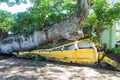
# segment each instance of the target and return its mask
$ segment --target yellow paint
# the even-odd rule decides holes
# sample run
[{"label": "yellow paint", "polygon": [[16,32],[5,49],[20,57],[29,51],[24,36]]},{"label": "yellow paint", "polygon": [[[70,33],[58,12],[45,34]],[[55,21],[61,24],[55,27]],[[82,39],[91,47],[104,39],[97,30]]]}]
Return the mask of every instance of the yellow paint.
[{"label": "yellow paint", "polygon": [[100,63],[106,62],[108,64],[114,67],[119,70],[120,70],[120,64],[116,61],[104,55],[104,52],[100,52],[102,53],[99,53],[99,57]]},{"label": "yellow paint", "polygon": [[[19,54],[29,54],[27,53],[32,54],[38,54],[42,57],[48,58],[52,60],[60,61],[65,62],[69,62],[83,64],[93,64],[98,62],[98,58],[96,57],[98,57],[98,53],[96,49],[95,50],[95,46],[92,42],[92,45],[94,47],[84,49],[83,47],[83,49],[79,49],[78,46],[77,42],[78,43],[81,42],[79,43],[86,42],[91,42],[89,39],[84,39],[86,40],[82,40],[69,43],[61,46],[49,49],[41,50],[37,50],[30,52],[19,52]],[[65,50],[65,46],[66,47],[71,45],[74,46],[75,49],[69,50]],[[58,51],[53,51],[56,49],[61,49]]]},{"label": "yellow paint", "polygon": [[[40,55],[40,56],[45,58],[47,59],[59,61],[71,63],[86,64],[95,64],[101,62],[99,63],[105,62],[120,70],[120,64],[110,58],[104,55],[106,54],[103,52],[98,52],[94,43],[89,40],[91,39],[84,39],[86,40],[82,40],[73,42],[57,47],[52,48],[50,49],[36,50],[29,52],[19,52],[19,55],[23,55],[34,56],[34,54]],[[89,47],[86,47],[87,46]]]}]

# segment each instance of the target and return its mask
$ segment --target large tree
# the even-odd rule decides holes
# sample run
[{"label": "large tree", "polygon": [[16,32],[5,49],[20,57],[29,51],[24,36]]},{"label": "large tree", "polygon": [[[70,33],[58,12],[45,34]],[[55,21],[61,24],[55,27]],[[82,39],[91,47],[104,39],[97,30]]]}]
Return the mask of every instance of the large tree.
[{"label": "large tree", "polygon": [[78,0],[77,2],[77,6],[73,14],[73,15],[65,20],[58,23],[56,23],[52,25],[44,27],[44,29],[40,31],[35,31],[30,35],[26,37],[26,36],[19,34],[14,35],[10,36],[8,36],[8,37],[1,40],[0,41],[0,53],[10,53],[14,51],[27,50],[35,49],[36,47],[41,46],[41,45],[54,40],[66,39],[69,40],[74,40],[84,37],[83,33],[81,29],[83,23],[87,16],[88,16],[89,12],[89,8],[90,8],[89,4],[89,0]]}]

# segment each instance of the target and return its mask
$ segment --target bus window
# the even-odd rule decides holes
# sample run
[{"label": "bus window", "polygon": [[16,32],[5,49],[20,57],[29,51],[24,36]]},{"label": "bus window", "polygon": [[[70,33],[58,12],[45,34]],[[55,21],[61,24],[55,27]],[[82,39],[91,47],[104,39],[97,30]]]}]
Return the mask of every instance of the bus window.
[{"label": "bus window", "polygon": [[74,44],[69,45],[65,46],[64,45],[64,50],[75,50],[76,49]]},{"label": "bus window", "polygon": [[88,48],[92,48],[92,42],[78,42],[78,48],[81,49]]}]

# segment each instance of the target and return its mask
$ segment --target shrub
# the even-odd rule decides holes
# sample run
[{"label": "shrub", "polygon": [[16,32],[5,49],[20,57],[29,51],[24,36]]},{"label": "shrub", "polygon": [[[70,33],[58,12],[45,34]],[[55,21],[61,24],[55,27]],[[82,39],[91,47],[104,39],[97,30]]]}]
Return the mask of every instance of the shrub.
[{"label": "shrub", "polygon": [[111,50],[117,55],[120,56],[120,44],[119,46]]}]

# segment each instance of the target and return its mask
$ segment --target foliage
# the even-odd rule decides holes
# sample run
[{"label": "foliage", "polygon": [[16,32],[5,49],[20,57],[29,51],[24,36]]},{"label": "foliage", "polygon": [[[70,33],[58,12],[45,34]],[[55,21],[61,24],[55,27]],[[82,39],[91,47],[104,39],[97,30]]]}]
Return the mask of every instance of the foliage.
[{"label": "foliage", "polygon": [[0,3],[7,3],[9,7],[10,6],[11,7],[15,5],[15,4],[20,5],[22,3],[27,4],[27,0],[0,0]]},{"label": "foliage", "polygon": [[92,30],[90,36],[95,42],[96,40],[97,45],[98,43],[100,47],[101,46],[100,37],[102,33],[105,29],[111,28],[111,27],[114,23],[120,19],[120,2],[117,2],[114,6],[110,6],[110,4],[108,4],[107,0],[90,0],[95,4],[90,8],[95,11],[93,12],[95,13],[90,14],[86,20],[85,21],[83,26],[89,28],[87,27],[92,28]]},{"label": "foliage", "polygon": [[[35,4],[34,5],[34,6],[30,8],[26,11],[24,12],[20,12],[16,14],[11,15],[10,13],[4,11],[0,11],[0,15],[3,15],[0,17],[2,21],[1,23],[0,21],[0,26],[5,29],[9,30],[14,33],[17,34],[19,33],[24,34],[30,34],[36,30],[41,30],[46,26],[48,26],[56,23],[61,22],[61,21],[66,19],[73,14],[76,4],[76,0],[28,0],[30,1]],[[26,0],[0,0],[0,3],[4,2],[8,4],[10,6],[14,6],[14,4],[18,4],[18,5],[22,3],[27,3]]]},{"label": "foliage", "polygon": [[[11,27],[10,30],[14,33],[20,33],[29,34],[37,28],[35,28],[36,26],[34,22],[33,23],[33,19],[32,15],[27,12],[20,12],[18,13],[13,15],[14,22],[13,22]],[[33,28],[33,26],[34,26],[34,27]]]},{"label": "foliage", "polygon": [[71,0],[72,1],[68,0],[64,0],[66,1],[62,0],[54,1],[55,0],[48,1],[50,0],[43,0],[41,1],[37,0],[36,3],[32,9],[30,9],[31,13],[32,13],[36,20],[40,21],[42,25],[41,24],[42,28],[44,25],[49,25],[53,24],[57,22],[59,22],[69,17],[73,12],[72,11],[74,10],[75,4],[71,3],[73,1]]},{"label": "foliage", "polygon": [[0,28],[2,28],[7,31],[8,31],[10,27],[12,22],[13,22],[13,20],[12,16],[10,12],[0,10]]},{"label": "foliage", "polygon": [[27,10],[29,11],[23,12],[22,12],[15,14],[13,18],[14,18],[14,23],[11,25],[13,25],[10,30],[14,33],[30,34],[31,33],[35,31],[36,30],[41,30],[46,26],[52,25],[52,24],[56,23],[61,22],[61,21],[66,19],[73,14],[74,9],[76,5],[76,1],[72,0],[56,0],[58,1],[50,0],[52,1],[48,0],[35,0],[34,4],[35,5]]},{"label": "foliage", "polygon": [[119,46],[111,50],[117,55],[120,56],[120,44]]},{"label": "foliage", "polygon": [[93,4],[92,8],[94,11],[94,13],[89,15],[84,24],[84,26],[91,27],[93,28],[93,32],[97,35],[100,36],[103,31],[109,27],[111,27],[111,24],[112,26],[115,22],[116,21],[120,19],[120,2],[117,2],[112,8],[109,3],[105,0],[91,0],[94,2],[94,6]]}]

